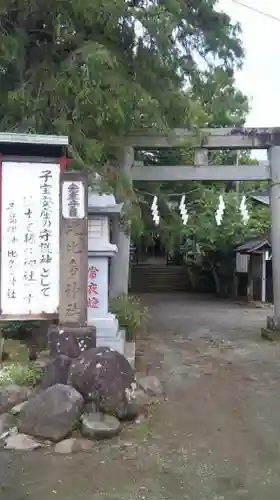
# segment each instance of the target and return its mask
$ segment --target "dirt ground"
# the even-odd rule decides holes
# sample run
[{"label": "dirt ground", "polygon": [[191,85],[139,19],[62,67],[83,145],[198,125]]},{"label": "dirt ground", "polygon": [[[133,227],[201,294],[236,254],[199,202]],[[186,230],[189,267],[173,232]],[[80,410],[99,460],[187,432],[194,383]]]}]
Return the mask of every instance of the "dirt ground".
[{"label": "dirt ground", "polygon": [[118,439],[97,446],[93,453],[67,456],[54,455],[46,450],[21,454],[0,452],[0,500],[48,500],[56,498],[60,500],[183,500],[231,500],[235,499],[258,500],[280,500],[280,345],[262,341],[259,334],[270,311],[195,296],[163,295],[144,296],[143,301],[150,306],[150,323],[148,336],[138,343],[144,355],[138,368],[144,372],[158,375],[164,382],[166,401],[155,406],[149,418],[126,428]]}]

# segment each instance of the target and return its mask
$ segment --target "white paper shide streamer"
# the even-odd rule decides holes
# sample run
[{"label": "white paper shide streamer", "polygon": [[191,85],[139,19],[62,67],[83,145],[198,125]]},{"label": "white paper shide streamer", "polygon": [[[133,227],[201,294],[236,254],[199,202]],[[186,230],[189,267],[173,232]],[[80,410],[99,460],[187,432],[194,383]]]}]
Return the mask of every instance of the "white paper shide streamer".
[{"label": "white paper shide streamer", "polygon": [[151,209],[153,220],[155,224],[155,225],[159,225],[160,219],[158,205],[158,200],[157,196],[154,196],[153,201],[151,207]]},{"label": "white paper shide streamer", "polygon": [[186,225],[188,221],[189,216],[187,210],[185,202],[185,200],[186,198],[184,194],[181,199],[179,207],[180,213],[182,220],[183,224]]},{"label": "white paper shide streamer", "polygon": [[241,215],[242,220],[244,225],[247,225],[250,217],[249,214],[247,207],[246,200],[246,196],[243,196],[241,200],[241,202],[239,208]]},{"label": "white paper shide streamer", "polygon": [[215,213],[215,217],[216,223],[219,227],[220,226],[222,221],[225,209],[225,205],[224,200],[222,195],[220,195],[219,198],[219,204],[217,209]]}]

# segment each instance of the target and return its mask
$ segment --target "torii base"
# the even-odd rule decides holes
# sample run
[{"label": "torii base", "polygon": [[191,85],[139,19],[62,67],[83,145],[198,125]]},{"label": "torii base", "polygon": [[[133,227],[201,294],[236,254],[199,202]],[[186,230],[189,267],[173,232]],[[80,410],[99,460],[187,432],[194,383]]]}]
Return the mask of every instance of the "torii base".
[{"label": "torii base", "polygon": [[268,316],[267,319],[267,327],[262,329],[261,330],[261,337],[267,340],[272,341],[280,341],[280,318],[278,317],[272,316]]}]

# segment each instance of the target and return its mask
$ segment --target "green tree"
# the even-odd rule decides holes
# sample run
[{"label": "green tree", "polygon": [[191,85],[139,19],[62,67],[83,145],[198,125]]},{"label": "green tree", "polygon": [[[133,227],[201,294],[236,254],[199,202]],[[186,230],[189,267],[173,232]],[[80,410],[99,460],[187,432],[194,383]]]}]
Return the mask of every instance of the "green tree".
[{"label": "green tree", "polygon": [[[184,126],[197,127],[207,122],[207,110],[198,90],[194,90],[194,86],[206,93],[210,83],[215,87],[215,67],[232,77],[234,69],[241,64],[243,52],[239,38],[240,30],[238,25],[233,24],[227,15],[215,11],[215,0],[126,0],[70,0],[66,2],[61,0],[0,0],[0,127],[4,131],[69,134],[75,155],[80,163],[91,169],[97,164],[103,164],[115,139],[142,127],[153,126]],[[201,70],[200,59],[204,62],[205,70]],[[207,88],[205,80],[209,81]]]},{"label": "green tree", "polygon": [[[236,187],[236,182],[189,182],[167,182],[155,185],[154,183],[140,183],[136,186],[143,195],[145,202],[142,208],[142,212],[149,239],[154,230],[149,208],[151,204],[151,196],[144,195],[146,191],[156,194],[160,201],[161,223],[157,230],[167,251],[178,250],[186,238],[191,247],[191,253],[188,252],[188,264],[201,274],[205,267],[210,270],[215,280],[217,290],[221,288],[219,276],[226,274],[232,278],[233,267],[232,253],[236,245],[242,242],[246,237],[264,232],[269,225],[269,215],[266,209],[253,209],[248,227],[243,225],[236,207],[237,202]],[[234,79],[230,72],[219,68],[215,68],[205,73],[204,77],[198,80],[192,91],[202,106],[207,117],[206,126],[216,127],[235,126],[243,126],[248,110],[248,102],[246,97],[234,87]],[[194,164],[193,150],[187,147],[183,149],[169,150],[155,150],[147,152],[140,152],[138,157],[148,164],[159,165]],[[209,163],[215,165],[236,164],[238,155],[239,163],[248,165],[257,163],[251,156],[250,150],[238,152],[224,150],[209,152]],[[176,200],[178,205],[182,193],[186,194],[187,203],[194,205],[197,209],[196,223],[184,228],[177,210],[168,210],[166,206],[166,200]],[[221,192],[228,193],[229,201],[235,207],[231,213],[230,218],[226,213],[222,228],[216,225],[214,217],[215,206],[218,202],[218,197]],[[239,182],[239,190],[242,195],[259,189],[262,185],[267,187],[267,183],[253,182]],[[196,250],[203,247],[203,254]]]},{"label": "green tree", "polygon": [[[235,86],[234,76],[232,72],[226,68],[218,67],[209,67],[201,76],[194,75],[192,80],[193,84],[190,94],[195,102],[199,103],[204,114],[203,127],[226,127],[243,126],[248,112],[248,99]],[[171,150],[160,150],[154,149],[147,151],[138,151],[137,155],[137,159],[148,165],[183,165],[194,164],[194,152],[192,148],[186,146],[185,148],[179,148]],[[137,189],[141,192],[154,192],[157,196],[162,197],[179,193],[187,193],[201,187],[206,183],[193,182],[188,181],[186,182],[167,182],[158,184],[142,182],[137,183]],[[251,158],[250,152],[242,150],[241,155],[235,151],[224,150],[209,152],[209,163],[217,165],[234,164],[237,162],[237,153],[240,157],[238,161],[242,164],[256,163]],[[168,246],[170,246],[171,242],[178,239],[175,235],[178,226],[175,218],[172,222],[169,217],[169,222],[162,220],[162,225],[168,225],[168,234],[173,224],[172,235],[174,232],[174,238],[168,238]],[[217,188],[229,190],[235,187],[235,182],[212,182],[205,185],[211,185]],[[249,184],[252,191],[253,188],[252,183],[242,184],[241,189],[249,189]],[[146,225],[145,220],[147,209],[144,213],[144,226]],[[254,186],[258,188],[259,184],[254,183]]]},{"label": "green tree", "polygon": [[[234,70],[241,65],[243,56],[239,26],[233,23],[228,16],[215,10],[216,0],[97,0],[93,1],[85,0],[0,0],[0,126],[2,131],[65,134],[70,136],[72,152],[80,167],[90,170],[99,169],[109,186],[113,187],[119,199],[126,200],[135,231],[143,232],[139,208],[139,197],[135,195],[126,179],[116,169],[104,168],[105,161],[115,153],[112,144],[119,144],[127,133],[147,127],[186,126],[195,130],[203,125],[219,126],[243,123],[247,108],[247,100],[234,86]],[[190,151],[171,152],[166,161],[177,163],[189,159]],[[171,228],[174,224],[172,216],[166,215],[166,225]],[[185,185],[172,187],[183,192]]]},{"label": "green tree", "polygon": [[182,238],[185,240],[186,262],[191,272],[201,273],[206,271],[211,273],[217,293],[223,293],[229,290],[234,281],[235,261],[235,248],[248,239],[270,231],[270,217],[269,208],[258,205],[254,206],[247,198],[246,203],[249,214],[248,223],[244,223],[240,210],[241,197],[234,192],[224,193],[225,209],[220,226],[216,223],[215,215],[219,202],[221,191],[214,188],[206,189],[202,187],[196,194],[196,198],[189,202],[189,217],[188,224],[181,229]]}]

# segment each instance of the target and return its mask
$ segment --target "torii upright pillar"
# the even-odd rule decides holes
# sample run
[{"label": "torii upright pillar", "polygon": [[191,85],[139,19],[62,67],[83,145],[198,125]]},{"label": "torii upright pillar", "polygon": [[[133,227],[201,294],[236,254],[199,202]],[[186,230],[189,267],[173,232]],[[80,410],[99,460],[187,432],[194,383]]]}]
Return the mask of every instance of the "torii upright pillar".
[{"label": "torii upright pillar", "polygon": [[271,184],[270,203],[271,207],[271,231],[272,253],[273,290],[274,302],[274,316],[268,317],[267,326],[270,330],[280,332],[280,146],[272,146],[268,151],[270,160],[271,178],[272,183]]},{"label": "torii upright pillar", "polygon": [[[109,293],[112,298],[124,293],[128,293],[130,262],[130,240],[129,227],[126,231],[119,223],[116,219],[112,224],[112,242],[117,246],[118,250],[117,254],[112,258],[110,268],[110,291]],[[132,168],[134,160],[134,148],[129,146],[121,149],[118,161],[118,167],[122,172],[126,174],[128,180],[132,185]]]}]

